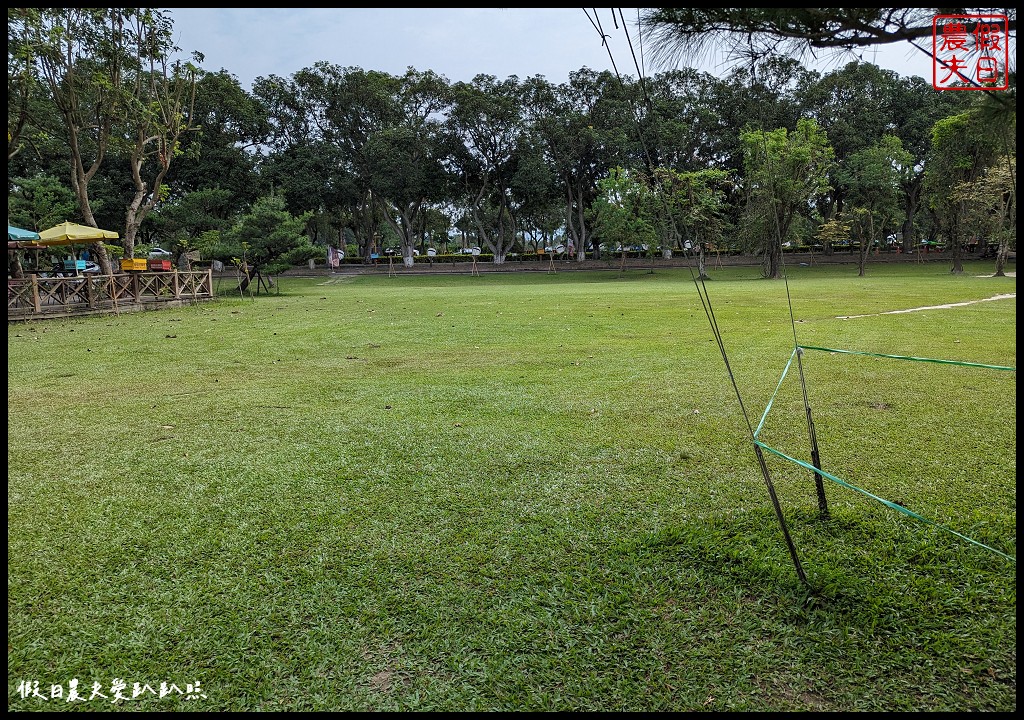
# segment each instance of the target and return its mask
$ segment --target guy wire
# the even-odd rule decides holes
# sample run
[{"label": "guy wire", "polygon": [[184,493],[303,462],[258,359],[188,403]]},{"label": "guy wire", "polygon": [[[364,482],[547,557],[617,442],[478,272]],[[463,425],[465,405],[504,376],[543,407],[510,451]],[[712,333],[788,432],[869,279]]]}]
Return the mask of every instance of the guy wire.
[{"label": "guy wire", "polygon": [[[706,286],[694,276],[692,264],[688,262],[687,266],[704,308],[723,359],[750,435],[754,450],[774,511],[799,578],[804,584],[808,583],[795,546],[790,535],[761,447],[758,443],[728,358]],[[633,108],[638,140],[641,144],[649,173],[653,176],[653,161],[643,135],[636,108]],[[591,22],[601,37],[601,42],[606,48],[617,78],[624,87],[624,84],[615,63],[611,48],[607,41],[609,36],[605,35],[601,27],[595,9],[595,17]],[[650,99],[643,81],[644,73],[637,63],[634,52],[634,61],[640,81],[640,87],[645,101],[650,105]],[[679,236],[676,219],[669,210],[664,197],[660,196],[665,207],[665,214],[675,226],[676,235]],[[623,22],[623,32],[630,43],[628,30]],[[778,231],[778,215],[774,212],[776,225]],[[684,254],[692,259],[692,255],[688,255],[684,246]],[[612,14],[614,19],[614,8]]]}]

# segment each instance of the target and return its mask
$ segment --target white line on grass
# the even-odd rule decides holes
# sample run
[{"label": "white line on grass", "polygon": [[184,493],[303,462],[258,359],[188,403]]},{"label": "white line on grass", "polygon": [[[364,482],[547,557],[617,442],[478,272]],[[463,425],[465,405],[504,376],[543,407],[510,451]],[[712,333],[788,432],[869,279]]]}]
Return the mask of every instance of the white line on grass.
[{"label": "white line on grass", "polygon": [[985,299],[956,303],[952,303],[943,305],[929,306],[907,309],[896,310],[879,313],[848,316],[836,316],[836,319],[849,319],[874,316],[886,314],[897,314],[929,310],[938,309],[946,309],[955,307],[971,305],[976,303],[1015,298],[1015,293],[998,295]]}]

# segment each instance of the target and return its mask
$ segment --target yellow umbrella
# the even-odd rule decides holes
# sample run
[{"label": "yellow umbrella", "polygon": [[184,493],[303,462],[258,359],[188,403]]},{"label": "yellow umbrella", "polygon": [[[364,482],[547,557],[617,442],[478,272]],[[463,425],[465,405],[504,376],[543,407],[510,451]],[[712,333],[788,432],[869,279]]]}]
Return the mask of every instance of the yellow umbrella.
[{"label": "yellow umbrella", "polygon": [[107,239],[119,239],[118,233],[69,222],[65,222],[39,233],[39,240],[35,241],[36,244],[45,246],[68,245],[72,244],[97,242]]}]

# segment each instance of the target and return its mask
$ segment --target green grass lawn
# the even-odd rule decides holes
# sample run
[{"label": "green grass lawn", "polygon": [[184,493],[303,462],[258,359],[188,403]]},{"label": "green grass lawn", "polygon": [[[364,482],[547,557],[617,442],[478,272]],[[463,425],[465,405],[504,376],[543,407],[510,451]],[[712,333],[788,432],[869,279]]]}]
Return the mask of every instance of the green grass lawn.
[{"label": "green grass lawn", "polygon": [[[1015,367],[1016,298],[971,302],[1015,293],[1016,277],[990,278],[991,263],[970,263],[962,276],[936,264],[872,265],[861,279],[853,266],[789,268],[787,282],[761,280],[755,267],[715,270],[706,286],[739,398],[688,270],[374,277],[281,281],[278,295],[238,298],[173,310],[8,325],[8,708],[15,710],[113,710],[111,684],[125,681],[123,708],[153,710],[486,710],[1014,711],[1016,707],[1016,565],[1016,539],[1016,372],[808,350],[801,363],[824,469],[865,492],[826,482],[831,518],[819,518],[812,473],[769,453],[766,463],[808,582],[800,582],[772,507],[750,433],[772,402],[758,439],[799,460],[811,460],[800,375],[794,367],[779,384],[795,345]],[[903,505],[929,522],[894,511],[863,492]],[[971,304],[906,313],[884,313],[949,303]],[[66,702],[72,678],[84,700]],[[182,690],[158,697],[161,682]],[[37,681],[41,698],[21,695]]]}]

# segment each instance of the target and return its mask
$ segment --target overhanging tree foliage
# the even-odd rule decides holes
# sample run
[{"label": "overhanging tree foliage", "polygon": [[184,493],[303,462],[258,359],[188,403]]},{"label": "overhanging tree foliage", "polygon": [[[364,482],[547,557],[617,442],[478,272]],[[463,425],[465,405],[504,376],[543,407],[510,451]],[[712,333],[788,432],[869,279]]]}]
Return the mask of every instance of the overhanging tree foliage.
[{"label": "overhanging tree foliage", "polygon": [[697,57],[713,49],[724,49],[734,58],[756,58],[767,54],[798,55],[813,54],[823,50],[846,51],[905,41],[921,41],[933,37],[933,17],[938,14],[999,13],[1008,16],[1008,31],[1016,31],[1016,8],[943,9],[939,8],[776,8],[766,7],[740,8],[697,7],[693,8],[648,8],[641,13],[640,26],[658,48],[655,57],[664,60]]}]

